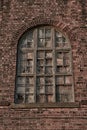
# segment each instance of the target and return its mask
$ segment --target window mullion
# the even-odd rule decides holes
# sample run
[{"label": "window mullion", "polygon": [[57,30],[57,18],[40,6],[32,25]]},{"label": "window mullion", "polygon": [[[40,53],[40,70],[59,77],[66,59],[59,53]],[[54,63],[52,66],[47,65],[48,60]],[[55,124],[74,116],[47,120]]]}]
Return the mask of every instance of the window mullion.
[{"label": "window mullion", "polygon": [[56,86],[55,83],[56,85],[55,80],[55,74],[56,70],[55,59],[55,32],[53,27],[52,32],[52,40],[53,52],[53,102],[56,102]]},{"label": "window mullion", "polygon": [[37,37],[37,29],[35,29],[34,34],[34,66],[33,64],[34,68],[34,102],[36,102],[37,88],[36,82],[36,78],[37,74],[36,75],[37,71],[37,67],[36,69],[37,61],[37,40],[38,42]]}]

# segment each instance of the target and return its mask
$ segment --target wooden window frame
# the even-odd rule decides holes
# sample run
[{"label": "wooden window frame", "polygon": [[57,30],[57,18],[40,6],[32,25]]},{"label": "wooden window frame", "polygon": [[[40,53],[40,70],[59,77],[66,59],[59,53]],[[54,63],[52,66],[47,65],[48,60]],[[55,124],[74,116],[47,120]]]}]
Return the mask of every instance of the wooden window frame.
[{"label": "wooden window frame", "polygon": [[[67,104],[71,103],[69,104],[73,103],[74,105],[74,81],[72,81],[72,93],[73,97],[72,102],[57,102],[56,99],[55,95],[56,93],[56,85],[55,87],[56,80],[55,82],[56,78],[54,77],[61,76],[70,76],[71,74],[73,80],[72,62],[72,54],[70,54],[71,60],[70,58],[71,69],[71,73],[64,73],[66,74],[62,73],[64,74],[60,73],[56,74],[56,69],[55,71],[56,65],[55,63],[56,59],[56,51],[59,52],[63,52],[61,53],[68,52],[72,53],[71,50],[71,48],[64,48],[66,49],[60,48],[56,48],[55,45],[56,41],[55,43],[55,28],[52,27],[52,39],[51,39],[53,43],[52,49],[46,49],[48,48],[42,49],[41,50],[48,51],[53,51],[52,57],[53,59],[53,68],[54,70],[52,75],[53,77],[54,83],[53,83],[54,85],[53,90],[54,88],[53,92],[54,90],[53,96],[54,94],[54,100],[52,101],[55,101],[50,103],[55,105],[54,106],[56,105],[54,104],[65,104],[69,103]],[[20,76],[22,77],[22,76],[26,77],[29,76],[34,77],[34,83],[35,81],[34,88],[34,95],[35,101],[34,103],[26,103],[27,104],[29,104],[30,107],[30,104],[32,104],[32,106],[37,106],[38,108],[38,104],[41,106],[46,106],[46,105],[46,104],[50,104],[49,102],[45,103],[47,102],[41,103],[37,103],[36,92],[37,91],[36,88],[37,90],[36,83],[36,79],[38,75],[36,72],[36,67],[37,61],[36,63],[37,57],[37,51],[40,51],[40,49],[37,47],[37,43],[38,45],[37,40],[38,42],[37,35],[38,33],[37,32],[38,28],[35,28],[34,31],[34,46],[33,50],[34,54],[34,59],[33,63],[34,61],[33,71],[35,72],[34,74],[30,74],[30,75],[28,73],[24,74],[22,73],[21,75],[17,75],[17,76],[16,78]],[[49,27],[51,28],[51,26],[43,26],[41,27],[48,28],[46,27],[50,28]],[[32,51],[32,49],[27,48],[28,51]],[[16,92],[17,90],[17,85],[16,87]],[[15,103],[17,103],[16,101],[15,99]],[[42,76],[42,75],[43,74],[39,75]],[[44,75],[43,75],[43,76],[47,77]],[[47,105],[48,106],[49,106],[51,105]],[[36,40],[36,44],[35,43]],[[19,56],[19,53],[18,54]],[[18,67],[17,68],[18,70]],[[64,84],[65,86],[65,83]],[[24,103],[25,104],[25,101]]]}]

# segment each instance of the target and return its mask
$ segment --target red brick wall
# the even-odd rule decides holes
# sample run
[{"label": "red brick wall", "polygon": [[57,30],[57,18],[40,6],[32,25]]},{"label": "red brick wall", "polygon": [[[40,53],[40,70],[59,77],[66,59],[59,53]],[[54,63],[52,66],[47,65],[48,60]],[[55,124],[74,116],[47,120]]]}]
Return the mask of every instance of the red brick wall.
[{"label": "red brick wall", "polygon": [[[86,19],[87,13],[86,15],[87,7],[87,0],[84,0],[84,2],[80,0],[3,0],[2,6],[0,6],[0,130],[56,130],[87,130],[87,44],[87,17]],[[73,107],[73,105],[71,106],[72,108],[65,107],[65,108],[58,107],[54,108],[35,108],[23,107],[25,108],[19,107],[15,108],[15,104],[12,108],[12,104],[14,103],[15,77],[16,73],[16,64],[17,48],[17,44],[20,37],[26,30],[32,27],[40,25],[44,25],[45,24],[52,25],[54,26],[64,33],[68,35],[71,44],[73,56],[73,66],[74,82],[75,98],[75,102],[76,102],[80,103],[78,107]]]}]

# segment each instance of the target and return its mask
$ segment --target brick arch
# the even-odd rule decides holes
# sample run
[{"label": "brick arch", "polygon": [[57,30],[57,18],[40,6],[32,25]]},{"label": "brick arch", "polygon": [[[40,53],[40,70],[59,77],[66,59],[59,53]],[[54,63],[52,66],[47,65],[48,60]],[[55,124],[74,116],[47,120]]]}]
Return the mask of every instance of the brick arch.
[{"label": "brick arch", "polygon": [[17,46],[17,44],[21,36],[28,30],[35,27],[43,25],[47,25],[54,26],[56,28],[58,28],[58,30],[67,36],[69,36],[67,37],[71,40],[73,38],[75,38],[75,34],[74,36],[72,29],[73,30],[75,29],[70,28],[69,24],[67,24],[61,21],[57,21],[47,18],[48,19],[41,17],[36,17],[38,18],[34,18],[31,22],[26,22],[23,26],[22,24],[22,28],[21,26],[15,34],[14,32],[14,35],[12,39],[12,46]]}]

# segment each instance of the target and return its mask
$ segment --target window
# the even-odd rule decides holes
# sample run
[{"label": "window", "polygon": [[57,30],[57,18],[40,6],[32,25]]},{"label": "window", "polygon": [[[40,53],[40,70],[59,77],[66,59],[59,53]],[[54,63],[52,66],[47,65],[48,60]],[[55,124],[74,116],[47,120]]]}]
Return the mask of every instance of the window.
[{"label": "window", "polygon": [[60,32],[53,27],[49,26],[43,26],[36,28],[26,32],[19,40],[18,49],[17,67],[16,84],[15,103],[40,103],[69,102],[73,102],[74,100],[74,92],[72,68],[72,60],[71,47],[68,38],[66,37]]}]

